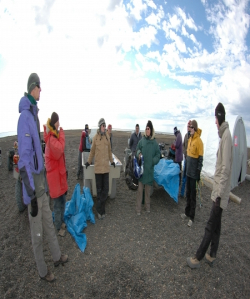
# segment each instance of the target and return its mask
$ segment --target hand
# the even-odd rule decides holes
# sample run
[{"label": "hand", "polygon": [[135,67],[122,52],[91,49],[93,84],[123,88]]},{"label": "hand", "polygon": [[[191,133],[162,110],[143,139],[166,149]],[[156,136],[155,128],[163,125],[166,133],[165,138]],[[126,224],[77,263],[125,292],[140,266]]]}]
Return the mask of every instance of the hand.
[{"label": "hand", "polygon": [[90,164],[87,162],[85,163],[86,169],[87,169]]},{"label": "hand", "polygon": [[31,202],[31,210],[30,214],[32,217],[36,217],[38,213],[38,208],[37,199],[36,197],[32,199]]},{"label": "hand", "polygon": [[201,181],[200,180],[200,170],[198,170],[197,178],[197,182]]},{"label": "hand", "polygon": [[114,166],[115,169],[115,163],[113,162],[110,164]]}]

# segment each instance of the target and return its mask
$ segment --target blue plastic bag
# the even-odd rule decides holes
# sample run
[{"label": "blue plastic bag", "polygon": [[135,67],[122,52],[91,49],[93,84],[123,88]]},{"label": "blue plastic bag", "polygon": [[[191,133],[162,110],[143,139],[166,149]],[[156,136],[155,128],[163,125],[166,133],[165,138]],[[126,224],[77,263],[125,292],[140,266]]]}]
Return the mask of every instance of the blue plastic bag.
[{"label": "blue plastic bag", "polygon": [[92,210],[93,204],[93,200],[90,192],[88,188],[84,187],[82,195],[80,192],[80,186],[78,183],[75,187],[73,194],[70,201],[66,202],[65,209],[64,217],[64,221],[66,225],[69,232],[74,238],[81,251],[84,252],[87,244],[87,238],[85,233],[82,233],[83,229],[88,226],[86,220],[90,220],[93,223],[95,223],[95,218]]},{"label": "blue plastic bag", "polygon": [[178,164],[173,162],[173,160],[160,159],[159,163],[154,167],[154,179],[158,185],[163,186],[165,190],[170,196],[172,198],[178,203],[179,182],[179,177],[180,169]]}]

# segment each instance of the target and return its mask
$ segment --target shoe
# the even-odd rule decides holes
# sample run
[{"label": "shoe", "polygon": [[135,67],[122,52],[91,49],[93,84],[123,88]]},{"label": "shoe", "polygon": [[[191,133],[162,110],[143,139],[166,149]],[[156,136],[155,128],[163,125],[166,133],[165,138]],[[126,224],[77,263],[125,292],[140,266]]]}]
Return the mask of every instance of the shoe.
[{"label": "shoe", "polygon": [[206,262],[210,265],[208,266],[213,267],[214,261],[217,259],[213,257],[211,257],[207,252],[205,256]]},{"label": "shoe", "polygon": [[189,217],[185,214],[181,214],[181,218],[184,219],[188,218]]},{"label": "shoe", "polygon": [[53,282],[55,279],[53,272],[52,274],[48,269],[47,275],[43,277],[40,276],[41,279],[46,281],[49,282]]},{"label": "shoe", "polygon": [[190,227],[192,226],[193,222],[191,219],[189,220],[187,225]]},{"label": "shoe", "polygon": [[65,229],[63,229],[61,228],[58,233],[58,236],[64,237],[66,232]]},{"label": "shoe", "polygon": [[142,215],[140,214],[142,213],[137,213],[138,216]]},{"label": "shoe", "polygon": [[100,220],[102,219],[102,216],[98,213],[97,213],[99,221]]},{"label": "shoe", "polygon": [[193,269],[198,268],[200,268],[200,261],[195,257],[192,258],[190,257],[187,258],[187,263],[189,267]]},{"label": "shoe", "polygon": [[60,258],[57,262],[54,262],[54,266],[56,267],[60,264],[62,264],[62,265],[67,262],[68,262],[68,255],[66,255],[62,254]]},{"label": "shoe", "polygon": [[62,222],[61,229],[65,230],[66,229],[66,225],[67,224],[63,223]]}]

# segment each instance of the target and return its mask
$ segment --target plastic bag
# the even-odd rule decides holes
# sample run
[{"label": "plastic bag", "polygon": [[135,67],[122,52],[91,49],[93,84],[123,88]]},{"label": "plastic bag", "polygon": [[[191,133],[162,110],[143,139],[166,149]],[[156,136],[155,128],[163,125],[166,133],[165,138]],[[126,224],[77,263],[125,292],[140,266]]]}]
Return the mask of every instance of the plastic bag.
[{"label": "plastic bag", "polygon": [[140,164],[142,165],[139,165],[138,161],[137,163],[137,159],[134,155],[133,161],[134,163],[133,162],[134,166],[133,164],[134,168],[134,174],[137,179],[140,179],[138,178],[142,177],[144,170],[144,160],[143,155],[141,155]]}]

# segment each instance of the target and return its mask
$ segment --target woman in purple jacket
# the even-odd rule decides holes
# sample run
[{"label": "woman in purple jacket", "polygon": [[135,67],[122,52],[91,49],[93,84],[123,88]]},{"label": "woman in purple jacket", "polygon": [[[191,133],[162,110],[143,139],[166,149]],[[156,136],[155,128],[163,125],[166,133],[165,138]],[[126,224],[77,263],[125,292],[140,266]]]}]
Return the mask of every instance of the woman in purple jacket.
[{"label": "woman in purple jacket", "polygon": [[176,137],[175,142],[174,140],[175,150],[175,160],[174,162],[179,164],[180,169],[179,178],[179,186],[181,183],[181,175],[182,165],[183,157],[182,140],[182,136],[179,130],[178,130],[176,126],[174,129],[174,134]]}]

